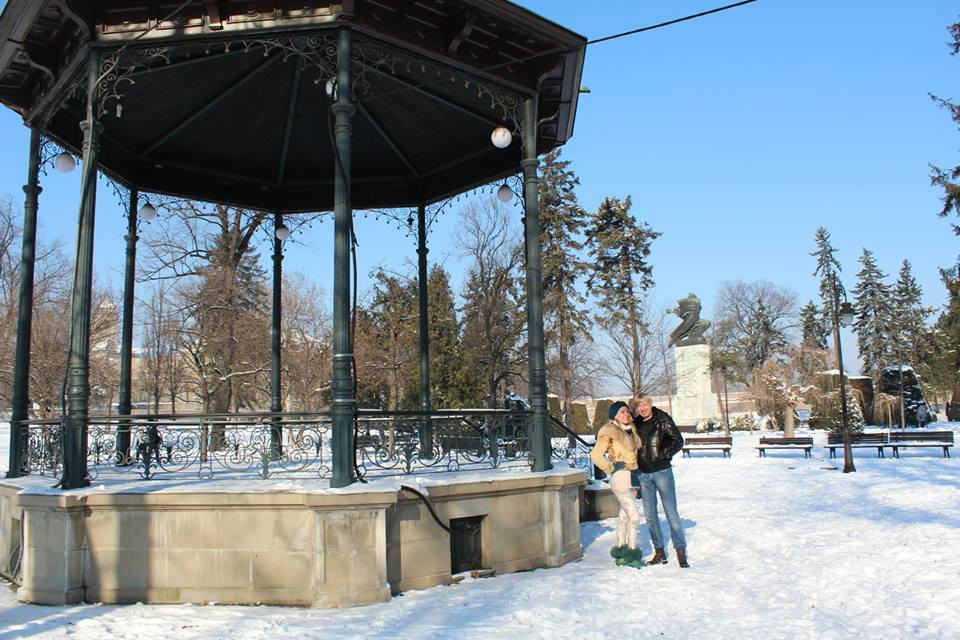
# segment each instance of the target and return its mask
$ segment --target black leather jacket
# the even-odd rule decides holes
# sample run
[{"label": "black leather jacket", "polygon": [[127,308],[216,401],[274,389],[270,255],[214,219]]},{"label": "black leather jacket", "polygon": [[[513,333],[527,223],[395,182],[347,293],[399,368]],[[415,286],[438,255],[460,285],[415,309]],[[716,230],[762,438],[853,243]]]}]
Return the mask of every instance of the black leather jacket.
[{"label": "black leather jacket", "polygon": [[634,423],[643,446],[638,453],[638,468],[641,473],[652,473],[669,468],[671,459],[683,446],[683,437],[670,415],[653,406],[653,412],[650,419],[645,421],[639,414],[635,417]]}]

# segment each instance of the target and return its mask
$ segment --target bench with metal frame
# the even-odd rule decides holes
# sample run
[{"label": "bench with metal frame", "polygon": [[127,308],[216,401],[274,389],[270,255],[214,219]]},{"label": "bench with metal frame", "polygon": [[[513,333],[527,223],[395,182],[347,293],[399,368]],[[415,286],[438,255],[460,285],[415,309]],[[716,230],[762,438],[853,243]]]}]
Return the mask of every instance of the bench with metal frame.
[{"label": "bench with metal frame", "polygon": [[943,457],[950,458],[950,453],[949,449],[954,446],[955,435],[953,431],[935,431],[927,432],[908,431],[904,432],[894,432],[890,434],[889,446],[893,451],[893,456],[899,459],[899,448],[928,447],[941,447],[943,451]]},{"label": "bench with metal frame", "polygon": [[690,457],[691,451],[706,450],[717,450],[721,451],[724,457],[729,457],[731,453],[732,443],[732,437],[722,436],[695,436],[685,438],[682,450],[682,456]]},{"label": "bench with metal frame", "polygon": [[[885,458],[884,449],[889,443],[886,433],[852,433],[849,435],[852,448],[876,448],[878,457]],[[842,434],[829,434],[826,448],[828,449],[830,458],[836,458],[836,449],[842,449],[844,445]]]},{"label": "bench with metal frame", "polygon": [[761,437],[759,443],[756,447],[759,457],[765,457],[767,449],[779,449],[794,450],[799,449],[803,451],[805,458],[812,457],[813,437],[794,437],[790,438],[784,437]]}]

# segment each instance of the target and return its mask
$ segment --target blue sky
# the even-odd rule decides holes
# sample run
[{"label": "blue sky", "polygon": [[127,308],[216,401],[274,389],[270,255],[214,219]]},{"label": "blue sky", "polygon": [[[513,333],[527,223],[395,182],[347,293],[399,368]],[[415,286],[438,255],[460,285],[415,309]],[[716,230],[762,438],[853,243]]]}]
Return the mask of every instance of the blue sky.
[{"label": "blue sky", "polygon": [[[836,245],[848,288],[853,286],[863,246],[874,251],[882,269],[895,276],[904,257],[910,259],[929,305],[940,306],[946,299],[936,268],[954,263],[960,248],[947,220],[938,218],[939,193],[929,185],[929,162],[949,167],[960,163],[960,136],[948,115],[931,101],[927,92],[955,98],[960,59],[948,55],[946,26],[960,19],[957,3],[943,0],[805,0],[801,2],[759,0],[753,5],[588,48],[583,81],[593,92],[581,97],[574,136],[563,152],[581,179],[580,201],[590,211],[606,196],[633,196],[634,212],[664,234],[653,246],[655,298],[668,303],[692,291],[702,298],[707,318],[721,281],[765,279],[796,291],[801,303],[817,296],[811,253],[816,227],[827,226]],[[697,0],[610,0],[588,3],[571,0],[529,0],[518,3],[591,39],[713,8],[725,2]],[[61,238],[67,248],[74,244],[79,173],[46,176],[40,207],[41,235]],[[99,280],[119,285],[124,231],[123,215],[110,189],[100,188],[97,215],[96,264]],[[413,241],[386,224],[361,220],[357,225],[362,276],[379,263],[396,268],[415,258]],[[15,112],[0,109],[0,194],[21,203],[27,157],[27,132]],[[288,252],[285,268],[304,271],[330,290],[332,258],[332,224],[323,223],[300,235]],[[458,285],[463,276],[453,243],[457,218],[455,209],[438,222],[431,236],[431,260],[443,260]]]}]

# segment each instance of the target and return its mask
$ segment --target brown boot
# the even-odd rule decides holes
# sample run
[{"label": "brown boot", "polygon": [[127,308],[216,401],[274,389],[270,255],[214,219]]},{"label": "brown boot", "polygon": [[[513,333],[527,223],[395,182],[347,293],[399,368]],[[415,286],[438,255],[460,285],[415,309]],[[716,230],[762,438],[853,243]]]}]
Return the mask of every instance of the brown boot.
[{"label": "brown boot", "polygon": [[667,564],[667,558],[663,548],[655,548],[655,552],[653,556],[645,562],[649,565],[660,564]]},{"label": "brown boot", "polygon": [[675,551],[678,561],[680,568],[689,568],[690,566],[687,561],[687,558],[685,549],[675,549]]}]

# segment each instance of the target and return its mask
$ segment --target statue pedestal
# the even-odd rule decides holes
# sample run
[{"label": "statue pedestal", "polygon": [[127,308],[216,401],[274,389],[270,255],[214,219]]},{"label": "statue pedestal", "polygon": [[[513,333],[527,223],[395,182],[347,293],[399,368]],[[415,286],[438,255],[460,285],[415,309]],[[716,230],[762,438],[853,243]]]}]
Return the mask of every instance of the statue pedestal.
[{"label": "statue pedestal", "polygon": [[694,425],[704,420],[720,415],[716,397],[712,391],[710,369],[710,347],[705,343],[685,346],[675,347],[677,393],[672,403],[674,421],[678,425]]}]

